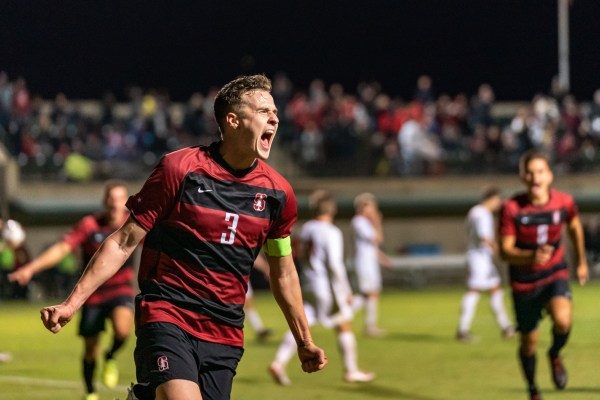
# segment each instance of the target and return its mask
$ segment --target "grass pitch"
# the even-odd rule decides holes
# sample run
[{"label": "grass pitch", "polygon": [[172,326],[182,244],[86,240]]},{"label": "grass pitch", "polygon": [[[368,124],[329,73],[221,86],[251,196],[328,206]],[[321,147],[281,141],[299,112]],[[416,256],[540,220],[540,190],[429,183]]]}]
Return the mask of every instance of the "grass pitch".
[{"label": "grass pitch", "polygon": [[[246,350],[234,382],[232,400],[309,400],[328,399],[486,400],[527,399],[525,388],[517,362],[517,338],[504,342],[489,310],[488,298],[482,295],[472,329],[479,342],[469,345],[456,342],[454,338],[463,287],[420,290],[386,290],[380,303],[380,324],[389,334],[383,338],[363,338],[361,332],[362,314],[357,315],[354,326],[357,335],[360,367],[377,372],[377,380],[366,384],[349,384],[342,381],[342,367],[333,332],[316,326],[312,331],[316,343],[325,348],[330,362],[324,371],[313,374],[304,374],[295,358],[287,369],[293,384],[289,387],[275,386],[266,370],[287,327],[270,293],[257,292],[256,303],[266,325],[274,329],[275,335],[265,343],[255,343],[253,332],[248,328]],[[10,351],[14,358],[10,363],[0,364],[0,400],[82,399],[83,385],[80,379],[82,342],[77,336],[77,321],[73,321],[56,336],[46,331],[39,320],[40,304],[0,302],[0,351]],[[600,398],[600,377],[598,373],[600,314],[598,307],[600,296],[600,283],[593,283],[581,288],[574,284],[574,329],[563,355],[569,374],[569,383],[565,391],[554,391],[545,354],[550,339],[548,318],[542,322],[537,378],[544,399],[588,400]],[[128,382],[134,380],[133,352],[134,336],[117,357],[121,370],[121,384],[114,391],[97,384],[101,399],[124,399]],[[108,347],[109,335],[103,336],[104,345]],[[505,299],[510,311],[510,300],[507,292]]]}]

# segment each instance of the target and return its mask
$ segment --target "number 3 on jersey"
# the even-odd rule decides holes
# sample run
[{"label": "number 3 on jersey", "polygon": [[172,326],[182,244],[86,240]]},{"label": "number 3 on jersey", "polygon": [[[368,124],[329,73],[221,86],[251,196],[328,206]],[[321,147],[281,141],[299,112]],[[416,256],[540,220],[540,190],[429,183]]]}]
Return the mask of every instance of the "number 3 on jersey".
[{"label": "number 3 on jersey", "polygon": [[232,213],[227,212],[225,216],[225,220],[231,224],[226,228],[230,231],[228,233],[226,232],[222,233],[220,242],[223,244],[227,244],[230,245],[234,243],[237,225],[238,224],[239,216],[238,214]]}]

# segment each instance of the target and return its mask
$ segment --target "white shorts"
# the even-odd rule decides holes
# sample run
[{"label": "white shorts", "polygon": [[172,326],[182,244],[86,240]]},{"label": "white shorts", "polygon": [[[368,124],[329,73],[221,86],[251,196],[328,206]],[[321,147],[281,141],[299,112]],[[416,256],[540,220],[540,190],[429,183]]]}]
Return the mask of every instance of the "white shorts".
[{"label": "white shorts", "polygon": [[340,325],[343,322],[351,321],[353,318],[353,310],[347,299],[338,298],[331,289],[328,281],[314,283],[310,294],[306,296],[304,305],[306,317],[308,322],[311,326],[319,323],[325,327],[329,328]]},{"label": "white shorts", "polygon": [[357,263],[355,267],[358,289],[361,294],[366,294],[376,292],[378,293],[381,292],[382,286],[382,280],[380,268],[378,263]]},{"label": "white shorts", "polygon": [[498,272],[489,253],[475,250],[467,251],[468,276],[467,285],[468,289],[481,290],[489,290],[500,285],[501,280]]}]

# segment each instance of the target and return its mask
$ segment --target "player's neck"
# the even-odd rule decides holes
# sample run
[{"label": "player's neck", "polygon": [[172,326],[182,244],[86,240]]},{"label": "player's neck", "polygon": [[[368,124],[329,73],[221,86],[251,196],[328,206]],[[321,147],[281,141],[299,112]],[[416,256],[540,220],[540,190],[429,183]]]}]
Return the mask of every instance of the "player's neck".
[{"label": "player's neck", "polygon": [[532,205],[537,206],[542,206],[548,203],[550,199],[550,191],[548,190],[547,192],[538,194],[530,194],[529,198]]},{"label": "player's neck", "polygon": [[316,220],[324,222],[329,222],[330,224],[333,220],[333,216],[328,214],[321,214],[323,215],[316,216],[315,219]]}]

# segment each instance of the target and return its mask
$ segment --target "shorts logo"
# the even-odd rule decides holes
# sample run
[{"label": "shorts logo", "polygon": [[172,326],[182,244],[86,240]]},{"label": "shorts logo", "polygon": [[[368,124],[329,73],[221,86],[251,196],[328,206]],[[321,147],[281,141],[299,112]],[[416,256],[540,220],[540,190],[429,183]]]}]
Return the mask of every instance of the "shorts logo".
[{"label": "shorts logo", "polygon": [[164,371],[169,369],[168,360],[167,356],[160,356],[157,360],[158,367],[159,371]]},{"label": "shorts logo", "polygon": [[262,193],[257,193],[255,196],[253,207],[255,211],[264,211],[266,206],[266,201],[267,195]]}]

